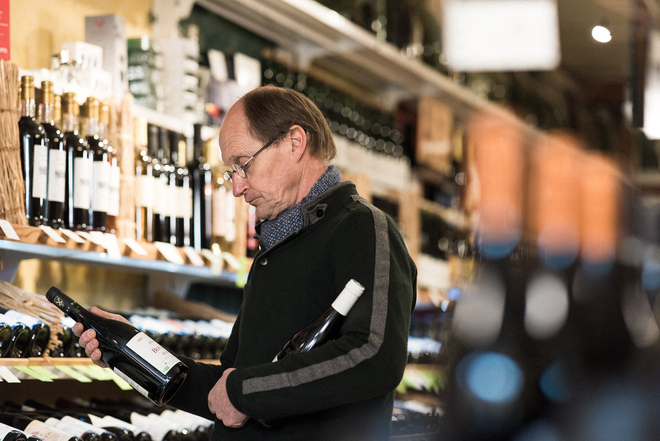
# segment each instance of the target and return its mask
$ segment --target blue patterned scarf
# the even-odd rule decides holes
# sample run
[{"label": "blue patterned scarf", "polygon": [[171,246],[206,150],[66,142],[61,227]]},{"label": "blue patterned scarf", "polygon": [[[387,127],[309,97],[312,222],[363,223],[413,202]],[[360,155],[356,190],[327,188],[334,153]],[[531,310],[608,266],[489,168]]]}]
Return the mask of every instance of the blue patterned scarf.
[{"label": "blue patterned scarf", "polygon": [[303,227],[303,218],[301,210],[302,204],[314,198],[342,182],[340,175],[335,166],[330,166],[314,185],[308,194],[297,204],[293,207],[283,211],[272,221],[264,221],[260,226],[260,233],[261,245],[263,249],[267,249],[296,231]]}]

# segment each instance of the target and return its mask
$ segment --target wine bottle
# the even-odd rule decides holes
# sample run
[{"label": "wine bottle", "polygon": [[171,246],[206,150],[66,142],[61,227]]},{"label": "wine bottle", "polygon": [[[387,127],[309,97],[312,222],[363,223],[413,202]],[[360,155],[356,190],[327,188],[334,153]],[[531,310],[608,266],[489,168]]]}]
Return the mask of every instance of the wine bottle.
[{"label": "wine bottle", "polygon": [[201,124],[194,124],[194,131],[193,145],[194,151],[193,161],[189,167],[189,171],[191,179],[191,185],[193,192],[193,209],[191,226],[192,242],[192,246],[198,251],[210,248],[212,229],[211,221],[212,211],[212,171],[210,165],[206,161],[204,154],[204,144],[201,135]]},{"label": "wine bottle", "polygon": [[10,310],[0,307],[0,312],[3,313],[6,319],[13,320],[17,323],[22,323],[30,329],[30,338],[26,350],[26,354],[23,356],[32,357],[39,357],[43,355],[47,348],[50,337],[50,328],[47,324],[40,320],[27,314],[21,313],[15,310]]},{"label": "wine bottle", "polygon": [[188,170],[181,166],[179,150],[182,142],[180,134],[173,131],[168,131],[170,150],[170,161],[172,169],[170,176],[170,185],[173,189],[172,197],[173,207],[170,228],[170,243],[177,246],[181,247],[190,245],[190,223],[191,209],[190,182]]},{"label": "wine bottle", "polygon": [[[279,361],[291,354],[296,353],[307,352],[331,339],[341,323],[355,303],[364,291],[364,287],[353,278],[346,285],[332,304],[322,315],[296,333],[283,347],[273,360],[273,362]],[[260,419],[258,421],[263,425],[270,428],[274,426],[274,422]]]},{"label": "wine bottle", "polygon": [[0,358],[6,357],[9,352],[11,348],[12,342],[12,328],[9,324],[4,322],[0,316]]},{"label": "wine bottle", "polygon": [[31,340],[31,331],[29,327],[13,318],[7,317],[0,311],[0,323],[3,322],[11,326],[12,330],[12,338],[10,347],[6,355],[9,358],[22,358],[28,356],[28,350]]},{"label": "wine bottle", "polygon": [[90,202],[90,156],[89,145],[79,132],[79,118],[80,110],[75,93],[67,92],[63,98],[63,122],[64,140],[67,154],[66,179],[65,220],[66,227],[75,230],[88,231],[90,222],[89,216]]},{"label": "wine bottle", "polygon": [[109,197],[109,193],[108,189],[110,172],[110,164],[107,147],[103,141],[99,136],[98,128],[99,114],[99,101],[92,97],[88,97],[83,107],[83,114],[85,121],[84,125],[85,129],[84,131],[85,137],[90,147],[90,151],[92,159],[91,186],[91,205],[90,222],[92,230],[104,232],[107,230],[107,217]]},{"label": "wine bottle", "polygon": [[173,202],[169,191],[170,175],[169,152],[169,139],[163,135],[164,129],[154,125],[149,125],[149,142],[155,143],[157,152],[153,165],[155,181],[154,214],[154,241],[169,242],[170,238],[170,206]]},{"label": "wine bottle", "polygon": [[46,224],[47,185],[48,171],[48,159],[47,136],[43,126],[35,120],[35,100],[34,77],[24,75],[21,79],[21,116],[19,120],[19,127],[22,171],[25,184],[25,207],[26,215],[29,225],[36,226]]},{"label": "wine bottle", "polygon": [[114,234],[116,231],[117,218],[119,214],[120,200],[120,183],[121,177],[118,153],[116,149],[110,142],[108,138],[108,134],[110,122],[110,107],[105,103],[100,105],[98,131],[99,137],[106,146],[108,153],[108,179],[107,192],[108,196],[107,211],[107,232]]},{"label": "wine bottle", "polygon": [[136,239],[140,241],[153,242],[153,210],[154,186],[152,152],[149,150],[150,146],[148,139],[148,124],[146,118],[136,118],[134,121],[134,136],[136,156],[135,163],[136,185]]},{"label": "wine bottle", "polygon": [[107,319],[91,313],[55,287],[51,287],[46,294],[46,298],[74,320],[83,324],[86,329],[95,329],[102,353],[102,360],[135,389],[158,405],[165,404],[176,392],[183,382],[187,374],[187,367],[171,353],[131,325],[120,321]]},{"label": "wine bottle", "polygon": [[31,418],[19,412],[7,412],[3,413],[0,413],[0,422],[9,425],[27,433],[25,434],[33,435],[46,441],[82,441],[79,437],[51,426],[40,420]]},{"label": "wine bottle", "polygon": [[54,228],[61,228],[64,223],[64,211],[65,189],[66,167],[66,153],[62,131],[56,125],[54,111],[54,98],[53,85],[51,81],[42,81],[41,86],[40,122],[46,133],[47,137],[48,157],[48,166],[47,191],[48,197],[46,218],[48,225]]},{"label": "wine bottle", "polygon": [[324,343],[348,313],[364,290],[363,286],[355,280],[351,278],[328,310],[318,318],[300,330],[286,343],[282,349],[276,356],[273,361],[278,361],[293,353],[306,352],[314,347]]},{"label": "wine bottle", "polygon": [[0,441],[27,441],[27,436],[22,432],[6,424],[0,423]]}]

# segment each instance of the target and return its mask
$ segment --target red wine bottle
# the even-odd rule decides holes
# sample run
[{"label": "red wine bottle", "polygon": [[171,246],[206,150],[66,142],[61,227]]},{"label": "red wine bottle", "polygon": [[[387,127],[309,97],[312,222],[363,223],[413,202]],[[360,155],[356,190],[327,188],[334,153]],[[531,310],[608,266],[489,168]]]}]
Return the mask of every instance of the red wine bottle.
[{"label": "red wine bottle", "polygon": [[[353,278],[346,285],[332,304],[330,308],[318,318],[300,330],[287,342],[279,353],[275,357],[273,362],[281,360],[287,356],[294,353],[308,352],[313,348],[322,344],[331,339],[345,317],[358,299],[364,291],[364,287]],[[273,427],[275,422],[259,419],[258,421],[266,427]]]},{"label": "red wine bottle", "polygon": [[10,346],[7,350],[5,356],[9,358],[22,358],[28,356],[28,350],[31,342],[32,334],[29,327],[13,318],[4,316],[4,313],[0,312],[0,323],[5,323],[11,326],[12,332],[12,337]]},{"label": "red wine bottle", "polygon": [[0,315],[0,358],[7,357],[12,345],[12,338],[13,336],[12,332],[12,328],[9,324],[5,322]]},{"label": "red wine bottle", "polygon": [[186,378],[187,372],[187,366],[174,355],[145,334],[129,324],[116,320],[101,317],[88,311],[57,288],[52,286],[46,294],[46,298],[69,316],[78,322],[82,323],[85,329],[95,329],[102,354],[102,360],[116,373],[140,393],[158,405],[164,404],[171,399]]},{"label": "red wine bottle", "polygon": [[16,323],[22,323],[30,329],[31,333],[24,356],[29,357],[41,357],[47,349],[50,337],[50,327],[45,323],[37,318],[31,316],[14,310],[10,310],[0,307],[0,313],[3,313],[5,319],[12,320]]},{"label": "red wine bottle", "polygon": [[317,319],[297,332],[284,346],[280,352],[275,357],[274,362],[282,359],[291,353],[305,352],[327,341],[334,330],[339,326],[354,304],[364,291],[364,287],[352,278],[344,288],[328,310]]},{"label": "red wine bottle", "polygon": [[5,413],[0,413],[0,421],[18,429],[26,433],[48,441],[81,441],[81,439],[69,433],[48,425],[42,421],[31,418],[19,412],[7,412]]}]

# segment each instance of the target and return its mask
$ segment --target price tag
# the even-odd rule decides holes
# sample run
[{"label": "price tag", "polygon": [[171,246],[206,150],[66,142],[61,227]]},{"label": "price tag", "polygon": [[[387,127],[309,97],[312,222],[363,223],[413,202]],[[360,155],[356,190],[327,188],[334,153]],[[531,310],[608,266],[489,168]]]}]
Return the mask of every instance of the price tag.
[{"label": "price tag", "polygon": [[41,228],[40,229],[45,232],[47,236],[55,241],[55,242],[64,244],[67,241],[61,237],[52,227],[43,225],[39,227]]},{"label": "price tag", "polygon": [[107,233],[104,236],[105,247],[110,258],[117,259],[121,258],[121,254],[117,237],[113,234]]},{"label": "price tag", "polygon": [[201,252],[204,257],[211,262],[211,270],[212,274],[216,275],[220,275],[222,273],[223,265],[222,255],[213,253],[211,250],[206,249],[202,249]]},{"label": "price tag", "polygon": [[235,271],[240,271],[243,265],[241,263],[233,254],[227,252],[223,252],[222,255],[225,260],[230,267]]},{"label": "price tag", "polygon": [[206,266],[203,260],[197,252],[193,248],[189,246],[184,246],[183,249],[186,255],[190,261],[192,265],[200,267]]},{"label": "price tag", "polygon": [[86,240],[90,242],[94,243],[94,241],[89,232],[83,231],[78,231],[80,232],[76,233]]},{"label": "price tag", "polygon": [[43,373],[42,373],[37,370],[35,370],[28,366],[14,366],[14,368],[40,381],[45,382],[52,382],[53,380],[49,375],[44,377]]},{"label": "price tag", "polygon": [[69,366],[61,366],[59,365],[55,367],[68,376],[82,383],[88,383],[92,381],[91,379],[81,373],[78,372]]},{"label": "price tag", "polygon": [[106,243],[104,233],[103,233],[99,231],[91,231],[90,233],[89,231],[90,240],[95,244],[103,247],[106,248]]},{"label": "price tag", "polygon": [[173,245],[169,243],[163,242],[155,242],[154,244],[158,250],[163,256],[167,261],[177,264],[183,265],[185,263],[182,257],[179,253],[177,248]]},{"label": "price tag", "polygon": [[8,383],[19,383],[21,382],[11,371],[8,367],[4,366],[0,366],[0,377]]},{"label": "price tag", "polygon": [[33,372],[37,373],[41,378],[53,380],[58,378],[57,374],[56,374],[49,370],[45,367],[41,366],[32,366],[31,368]]},{"label": "price tag", "polygon": [[[92,368],[95,366],[81,365],[73,365],[72,368],[95,380],[101,381],[105,381],[110,379],[108,375],[103,372],[100,372]],[[98,367],[102,370],[103,368]]]},{"label": "price tag", "polygon": [[130,238],[126,238],[122,240],[124,241],[124,243],[135,253],[142,256],[148,256],[148,252],[135,240]]},{"label": "price tag", "polygon": [[16,241],[20,241],[19,237],[13,228],[11,224],[11,223],[6,220],[0,219],[0,228],[3,232],[7,239],[16,240]]},{"label": "price tag", "polygon": [[60,229],[61,232],[67,237],[76,243],[80,244],[84,244],[87,242],[81,236],[71,230],[67,229]]}]

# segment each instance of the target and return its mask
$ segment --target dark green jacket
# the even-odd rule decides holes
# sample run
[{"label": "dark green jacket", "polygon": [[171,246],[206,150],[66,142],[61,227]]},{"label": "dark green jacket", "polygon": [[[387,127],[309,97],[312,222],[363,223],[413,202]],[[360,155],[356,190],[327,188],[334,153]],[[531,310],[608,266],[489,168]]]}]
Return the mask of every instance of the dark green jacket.
[{"label": "dark green jacket", "polygon": [[[221,356],[221,366],[210,366],[186,360],[190,370],[187,380],[170,404],[211,419],[207,401],[207,394],[227,367],[238,369],[227,377],[228,396],[237,409],[252,418],[242,429],[229,429],[217,421],[213,440],[245,440],[382,441],[388,439],[395,388],[401,380],[407,360],[407,342],[410,320],[416,297],[416,268],[392,219],[358,195],[352,182],[344,182],[303,205],[304,226],[292,235],[257,255],[250,271],[242,305],[226,349]],[[365,286],[365,291],[344,320],[339,337],[306,353],[293,354],[275,364],[271,361],[287,341],[300,329],[321,315],[330,305],[351,277]],[[265,429],[256,419],[276,420],[277,429]]]}]

